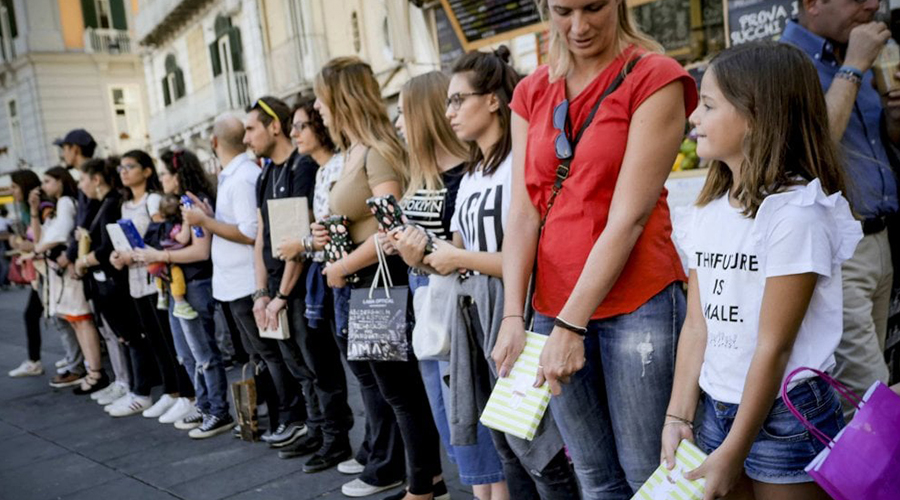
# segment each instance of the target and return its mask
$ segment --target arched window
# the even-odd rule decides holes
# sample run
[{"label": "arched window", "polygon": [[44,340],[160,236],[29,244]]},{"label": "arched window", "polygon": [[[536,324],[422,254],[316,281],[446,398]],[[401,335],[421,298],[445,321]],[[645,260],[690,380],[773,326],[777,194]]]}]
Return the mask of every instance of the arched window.
[{"label": "arched window", "polygon": [[243,71],[242,50],[242,45],[240,31],[237,27],[232,26],[231,18],[226,16],[218,15],[215,20],[214,26],[216,38],[214,42],[209,45],[210,58],[212,65],[213,75],[218,76],[223,73],[230,73]]},{"label": "arched window", "polygon": [[162,85],[165,107],[176,101],[186,95],[185,88],[184,78],[182,70],[178,66],[174,54],[170,54],[166,56],[165,63],[166,76],[162,80]]}]

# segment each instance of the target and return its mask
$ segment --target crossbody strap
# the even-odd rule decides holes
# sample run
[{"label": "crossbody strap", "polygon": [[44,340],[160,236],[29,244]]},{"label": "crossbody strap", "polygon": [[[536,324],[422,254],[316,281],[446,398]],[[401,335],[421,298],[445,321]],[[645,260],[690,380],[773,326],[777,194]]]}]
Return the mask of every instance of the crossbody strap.
[{"label": "crossbody strap", "polygon": [[571,171],[570,166],[575,154],[577,146],[586,130],[592,122],[601,104],[605,98],[620,87],[626,77],[632,70],[637,63],[643,56],[641,56],[628,62],[623,72],[619,73],[592,107],[590,112],[574,138],[571,142],[572,155],[568,158],[559,162],[556,172],[556,176],[547,205],[547,209],[541,221],[541,228],[543,227],[556,198],[560,191],[564,182],[569,176]]}]

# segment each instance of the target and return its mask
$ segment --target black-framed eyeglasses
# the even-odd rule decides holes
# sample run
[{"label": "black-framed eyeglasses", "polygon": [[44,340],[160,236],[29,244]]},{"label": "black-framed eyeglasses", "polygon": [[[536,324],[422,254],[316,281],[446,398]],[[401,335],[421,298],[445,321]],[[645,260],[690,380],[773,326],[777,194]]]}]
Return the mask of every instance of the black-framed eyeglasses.
[{"label": "black-framed eyeglasses", "polygon": [[312,126],[312,121],[303,121],[301,122],[296,122],[292,123],[292,128],[297,131],[301,132],[308,128]]},{"label": "black-framed eyeglasses", "polygon": [[447,106],[451,107],[455,110],[459,110],[462,104],[467,97],[479,95],[485,95],[485,92],[468,92],[464,93],[460,92],[457,92],[448,97],[447,102]]},{"label": "black-framed eyeglasses", "polygon": [[131,171],[141,166],[138,164],[119,164],[116,169],[118,173],[122,173],[126,171]]},{"label": "black-framed eyeglasses", "polygon": [[571,143],[568,136],[569,120],[569,116],[568,112],[569,106],[568,100],[565,99],[554,107],[552,118],[553,128],[560,131],[555,140],[555,152],[557,159],[562,160],[572,159],[573,151]]}]

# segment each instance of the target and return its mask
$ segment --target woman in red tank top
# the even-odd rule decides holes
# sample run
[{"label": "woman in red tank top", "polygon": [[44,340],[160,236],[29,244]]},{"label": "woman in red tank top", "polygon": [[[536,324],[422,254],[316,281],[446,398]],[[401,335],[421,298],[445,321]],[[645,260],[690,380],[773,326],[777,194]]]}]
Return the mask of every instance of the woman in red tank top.
[{"label": "woman in red tank top", "polygon": [[504,320],[492,356],[502,376],[508,373],[524,344],[523,306],[531,269],[536,268],[534,331],[548,335],[536,383],[549,382],[553,395],[551,407],[574,463],[584,498],[630,498],[659,464],[660,442],[646,437],[661,431],[674,369],[674,350],[684,314],[684,298],[680,283],[686,279],[671,239],[671,224],[663,186],[682,139],[687,116],[697,104],[696,84],[675,61],[660,54],[661,47],[636,29],[624,0],[542,0],[551,28],[550,66],[543,66],[518,85],[513,101],[513,196],[509,224],[518,230],[509,234],[503,250]]}]

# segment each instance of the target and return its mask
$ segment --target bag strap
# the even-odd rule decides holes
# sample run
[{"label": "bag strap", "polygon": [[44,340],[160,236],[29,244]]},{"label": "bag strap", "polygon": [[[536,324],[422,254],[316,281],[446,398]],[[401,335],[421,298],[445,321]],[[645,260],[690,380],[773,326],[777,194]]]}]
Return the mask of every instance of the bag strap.
[{"label": "bag strap", "polygon": [[851,401],[858,410],[862,404],[862,400],[846,386],[821,370],[805,367],[799,367],[791,372],[786,378],[781,389],[781,396],[787,408],[813,436],[829,448],[832,448],[834,442],[831,438],[823,433],[805,418],[791,401],[787,389],[790,383],[797,374],[806,371],[810,371],[816,374],[845,398]]},{"label": "bag strap", "polygon": [[[556,170],[556,176],[547,205],[546,211],[541,219],[538,231],[538,244],[541,238],[543,229],[553,205],[571,171],[570,166],[575,154],[577,145],[580,141],[584,133],[592,122],[603,100],[620,87],[626,77],[643,57],[643,54],[627,63],[625,67],[610,84],[592,107],[590,112],[571,143],[572,155],[568,158],[560,161]],[[524,320],[526,328],[530,329],[533,325],[534,310],[531,304],[536,284],[537,260],[536,254],[526,293],[526,301],[524,313]]]},{"label": "bag strap", "polygon": [[374,238],[374,242],[378,259],[378,267],[372,284],[369,290],[368,298],[372,300],[375,290],[377,289],[379,282],[383,282],[386,297],[390,297],[389,288],[393,288],[392,278],[389,271],[386,257],[379,241],[379,233],[375,233]]}]

